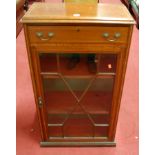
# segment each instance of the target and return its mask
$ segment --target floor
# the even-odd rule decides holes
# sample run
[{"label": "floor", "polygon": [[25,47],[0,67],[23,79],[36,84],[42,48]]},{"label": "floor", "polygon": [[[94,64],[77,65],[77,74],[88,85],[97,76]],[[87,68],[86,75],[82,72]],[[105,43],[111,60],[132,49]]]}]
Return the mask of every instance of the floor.
[{"label": "floor", "polygon": [[[138,47],[139,41],[139,32],[135,26],[134,28],[133,35],[131,45],[129,59],[126,73],[126,77],[124,87],[120,111],[118,123],[116,135],[116,139],[117,145],[116,147],[63,147],[57,148],[58,147],[49,148],[51,147],[43,148],[39,147],[40,136],[39,129],[36,116],[36,112],[32,87],[31,82],[27,56],[24,35],[23,29],[16,40],[17,57],[16,62],[17,70],[16,74],[17,78],[16,92],[17,96],[16,95],[17,101],[17,113],[16,111],[17,125],[16,129],[17,133],[16,135],[17,137],[16,141],[17,149],[17,155],[73,155],[71,154],[78,155],[85,155],[89,154],[94,155],[99,155],[103,154],[108,155],[138,155],[138,145],[139,139],[138,134],[138,101],[139,103],[138,96],[138,69],[139,45]],[[103,2],[120,3],[118,0],[114,0],[108,1],[107,0]],[[51,2],[51,0],[46,0],[46,2]],[[56,3],[59,0],[55,0]]]}]

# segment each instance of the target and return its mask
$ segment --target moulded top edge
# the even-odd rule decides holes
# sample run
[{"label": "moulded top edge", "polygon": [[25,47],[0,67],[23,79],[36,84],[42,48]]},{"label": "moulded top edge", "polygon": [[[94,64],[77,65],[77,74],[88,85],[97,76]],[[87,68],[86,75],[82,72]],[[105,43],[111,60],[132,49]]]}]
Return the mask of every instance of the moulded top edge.
[{"label": "moulded top edge", "polygon": [[45,23],[50,22],[48,23],[61,22],[59,23],[66,22],[64,23],[70,22],[68,23],[80,22],[85,23],[83,22],[89,23],[87,22],[104,23],[118,23],[135,24],[135,22],[133,18],[130,14],[126,7],[122,4],[105,4],[97,3],[99,4],[77,3],[34,3],[26,13],[23,17],[22,20],[23,23]]}]

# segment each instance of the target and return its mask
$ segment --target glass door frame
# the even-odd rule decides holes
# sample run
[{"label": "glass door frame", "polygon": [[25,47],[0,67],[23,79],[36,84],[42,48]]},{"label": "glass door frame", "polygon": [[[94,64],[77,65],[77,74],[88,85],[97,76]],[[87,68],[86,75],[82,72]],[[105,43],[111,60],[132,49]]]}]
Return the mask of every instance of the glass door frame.
[{"label": "glass door frame", "polygon": [[[113,91],[112,104],[110,117],[109,132],[108,136],[108,140],[110,140],[114,138],[113,136],[114,134],[117,122],[118,114],[118,110],[116,112],[115,108],[118,109],[119,109],[119,106],[118,101],[120,97],[119,96],[121,95],[121,91],[119,92],[117,91],[121,82],[121,77],[120,79],[123,70],[124,70],[122,66],[123,66],[122,61],[123,63],[124,53],[124,48],[116,46],[116,47],[111,48],[114,49],[106,52],[104,52],[104,48],[102,52],[100,51],[96,51],[95,54],[101,53],[104,54],[116,54],[117,56],[116,74],[115,79]],[[49,141],[48,135],[47,116],[47,110],[45,105],[44,102],[45,101],[44,96],[42,80],[40,74],[41,71],[40,70],[39,55],[40,51],[43,51],[46,53],[59,53],[53,49],[49,45],[49,49],[47,50],[46,51],[47,47],[45,50],[42,49],[42,45],[41,47],[37,46],[34,46],[30,49],[32,49],[32,54],[33,64],[32,64],[34,71],[34,75],[36,80],[35,83],[37,92],[37,96],[41,97],[42,101],[42,108],[40,108],[37,104],[38,110],[39,108],[38,112],[40,117],[40,121],[44,122],[43,123],[43,125],[41,127],[43,131],[44,139],[47,141]],[[61,53],[71,53],[69,52],[63,51],[63,49],[62,48]],[[83,51],[78,51],[80,52],[76,52],[74,53],[79,53]],[[40,52],[42,53],[44,52]],[[39,102],[38,100],[37,102]],[[113,131],[114,129],[114,133]],[[54,52],[51,52],[52,51]],[[116,119],[113,119],[114,118]]]}]

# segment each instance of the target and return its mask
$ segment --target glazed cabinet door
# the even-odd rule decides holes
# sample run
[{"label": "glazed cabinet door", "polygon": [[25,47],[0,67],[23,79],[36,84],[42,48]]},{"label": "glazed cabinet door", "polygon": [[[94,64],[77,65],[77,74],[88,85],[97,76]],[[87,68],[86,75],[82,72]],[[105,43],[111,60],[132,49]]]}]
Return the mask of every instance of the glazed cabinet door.
[{"label": "glazed cabinet door", "polygon": [[121,72],[123,56],[123,53],[120,49],[114,52],[104,51],[103,52],[79,53],[69,52],[71,53],[62,52],[60,53],[52,51],[50,52],[48,51],[44,52],[33,49],[33,64],[35,72],[37,88],[38,90],[38,106],[42,120],[43,128],[43,132],[45,137],[45,141],[69,141],[73,140],[98,141],[109,141],[113,134],[111,129],[114,128],[113,117],[116,115],[115,110],[117,102],[118,91],[119,87],[118,86],[120,79]]}]

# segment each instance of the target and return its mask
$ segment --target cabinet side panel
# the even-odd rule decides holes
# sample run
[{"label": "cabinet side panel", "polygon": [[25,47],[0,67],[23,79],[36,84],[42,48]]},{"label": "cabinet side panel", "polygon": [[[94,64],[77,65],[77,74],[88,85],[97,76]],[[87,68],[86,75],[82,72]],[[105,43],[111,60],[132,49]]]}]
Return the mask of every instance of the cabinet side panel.
[{"label": "cabinet side panel", "polygon": [[32,59],[30,45],[28,37],[27,29],[27,25],[26,24],[22,25],[24,26],[24,31],[26,44],[27,52],[28,59],[30,72],[32,83],[34,95],[36,106],[37,114],[41,131],[41,138],[44,142],[45,138],[45,133],[43,132],[43,128],[42,123],[41,116],[40,112],[38,108],[38,103],[37,105],[38,101],[38,98],[36,86],[34,75],[34,72],[32,63]]},{"label": "cabinet side panel", "polygon": [[122,53],[126,53],[123,55],[123,59],[120,60],[121,62],[119,66],[119,71],[118,71],[120,75],[119,74],[118,80],[119,78],[118,83],[116,87],[117,87],[115,91],[118,91],[119,92],[114,100],[116,100],[112,109],[111,118],[111,123],[109,131],[109,139],[110,141],[114,141],[115,136],[116,132],[116,130],[118,118],[120,107],[121,100],[123,89],[125,77],[127,65],[129,53],[131,40],[132,36],[133,29],[133,25],[130,25],[130,28],[128,38],[128,42],[126,46],[126,48],[125,46],[123,50],[122,48]]}]

